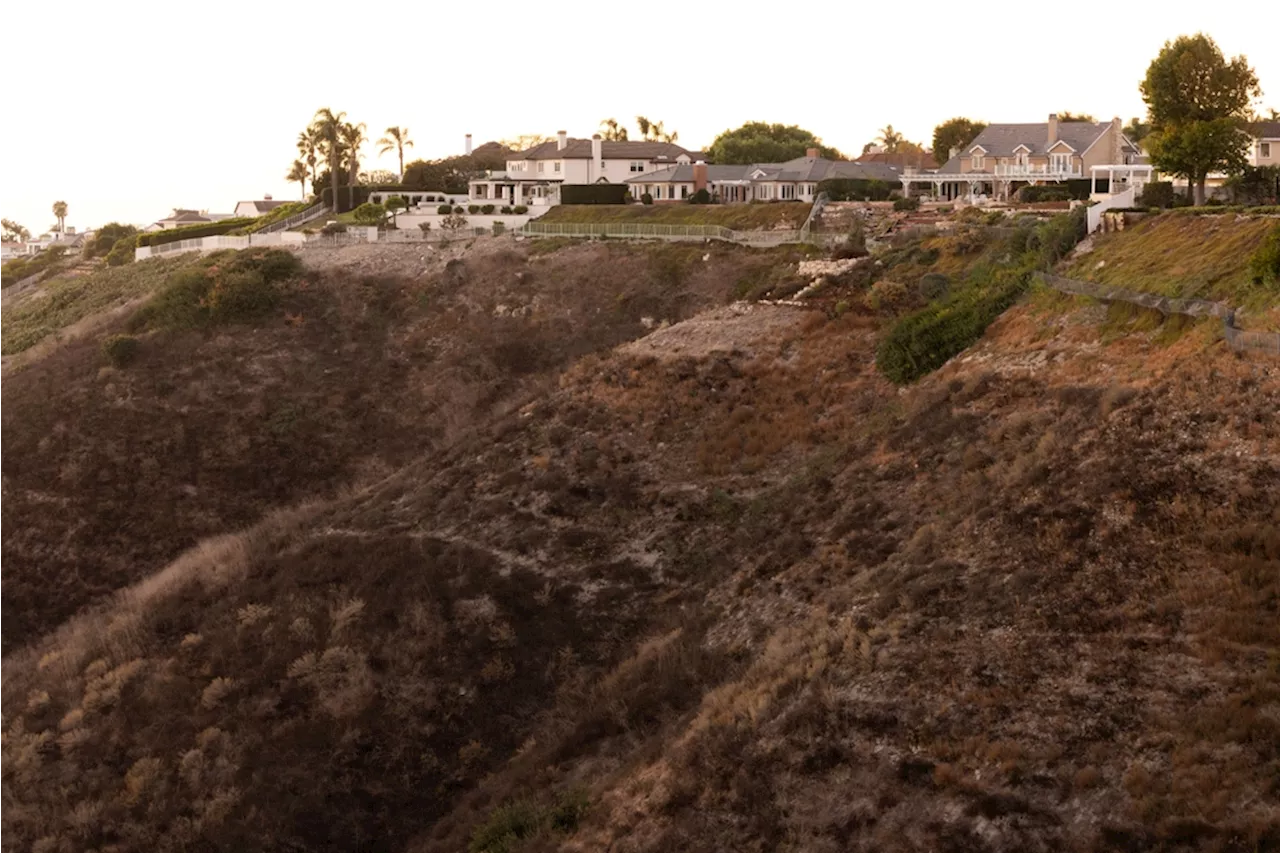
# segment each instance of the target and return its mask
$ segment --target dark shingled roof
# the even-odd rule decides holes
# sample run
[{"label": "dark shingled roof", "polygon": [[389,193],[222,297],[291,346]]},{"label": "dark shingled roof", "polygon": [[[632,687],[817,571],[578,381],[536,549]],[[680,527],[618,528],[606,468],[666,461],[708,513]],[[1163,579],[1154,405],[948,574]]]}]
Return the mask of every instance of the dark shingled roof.
[{"label": "dark shingled roof", "polygon": [[1280,139],[1280,121],[1267,121],[1256,123],[1253,127],[1253,133],[1257,138]]},{"label": "dark shingled roof", "polygon": [[[832,178],[874,179],[892,182],[897,181],[900,173],[889,165],[873,163],[867,164],[804,157],[782,163],[727,165],[708,165],[708,181],[713,182],[736,180],[741,181],[752,180],[751,175],[759,171],[765,174],[757,180],[780,181],[817,182]],[[682,165],[627,179],[629,183],[693,182],[693,165]]]},{"label": "dark shingled roof", "polygon": [[[673,161],[682,154],[692,154],[675,143],[644,141],[606,141],[602,142],[602,159],[622,159],[655,160],[663,156]],[[557,148],[558,140],[551,140],[520,153],[511,155],[511,160],[541,160],[592,159],[592,140],[569,138],[563,150]]]},{"label": "dark shingled roof", "polygon": [[[989,157],[1013,157],[1018,146],[1026,146],[1030,155],[1046,155],[1050,146],[1048,139],[1048,122],[1023,124],[991,124],[980,133],[977,138],[936,171],[945,174],[960,174],[960,156],[967,155],[974,147],[981,146]],[[1073,149],[1076,155],[1081,155],[1111,127],[1112,122],[1059,122],[1057,140],[1064,142]],[[1137,154],[1138,150],[1126,137],[1122,137],[1132,152]]]}]

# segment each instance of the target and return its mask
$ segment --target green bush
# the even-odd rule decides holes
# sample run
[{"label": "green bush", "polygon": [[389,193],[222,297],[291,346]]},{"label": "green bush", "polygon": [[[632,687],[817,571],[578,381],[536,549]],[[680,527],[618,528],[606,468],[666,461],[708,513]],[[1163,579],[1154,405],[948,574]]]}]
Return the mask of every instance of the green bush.
[{"label": "green bush", "polygon": [[646,192],[641,195],[640,199],[642,204],[647,205],[651,205],[655,202],[651,194]]},{"label": "green bush", "polygon": [[850,259],[864,257],[869,254],[866,244],[865,233],[861,220],[855,220],[846,240],[838,246],[833,253],[835,259]]},{"label": "green bush", "polygon": [[139,340],[134,336],[123,334],[116,334],[108,337],[103,341],[102,352],[111,365],[118,368],[126,367],[136,359],[140,345]]},{"label": "green bush", "polygon": [[1025,203],[1060,202],[1072,200],[1072,193],[1068,187],[1059,185],[1042,185],[1032,186],[1022,186],[1017,193],[1018,201]]},{"label": "green bush", "polygon": [[513,209],[514,214],[521,215],[528,213],[528,207],[524,205],[516,205]]},{"label": "green bush", "polygon": [[467,848],[468,853],[514,853],[524,842],[553,833],[569,834],[577,829],[587,809],[588,801],[583,793],[571,791],[560,795],[552,806],[543,806],[529,800],[509,801],[493,810],[486,821],[474,830]]},{"label": "green bush", "polygon": [[496,221],[492,223],[492,234],[495,236],[499,236],[506,232],[505,223],[501,221]]},{"label": "green bush", "polygon": [[491,204],[485,204],[480,207],[480,212],[485,215],[489,215],[493,214],[495,209],[495,205]]},{"label": "green bush", "polygon": [[1171,208],[1174,204],[1175,192],[1171,182],[1148,182],[1144,187],[1139,197],[1138,204],[1144,207],[1153,208]]},{"label": "green bush", "polygon": [[1249,273],[1254,283],[1274,288],[1280,285],[1280,224],[1270,231],[1250,257],[1249,266]]},{"label": "green bush", "polygon": [[893,206],[894,211],[911,211],[918,210],[920,203],[918,198],[914,197],[903,197],[894,199]]},{"label": "green bush", "polygon": [[881,201],[889,199],[893,187],[884,181],[873,179],[836,178],[822,181],[818,183],[817,188],[818,193],[826,192],[831,201],[860,201],[864,200]]},{"label": "green bush", "polygon": [[105,260],[109,266],[120,266],[134,262],[136,255],[135,243],[136,235],[122,236],[114,245],[107,254]]},{"label": "green bush", "polygon": [[443,216],[451,214],[454,210],[450,204],[441,204],[437,209],[437,214]]},{"label": "green bush", "polygon": [[688,201],[692,204],[709,204],[713,201],[710,192],[705,187],[695,191]]},{"label": "green bush", "polygon": [[931,301],[941,298],[947,294],[950,283],[949,279],[945,274],[937,273],[927,273],[921,277],[918,287],[919,294],[925,299]]},{"label": "green bush", "polygon": [[137,228],[131,225],[114,222],[105,225],[98,229],[85,244],[83,254],[85,258],[91,258],[105,256],[123,239],[128,239],[131,249],[138,232]]},{"label": "green bush", "polygon": [[444,218],[441,222],[441,228],[455,232],[467,226],[468,222],[466,218],[458,213],[454,213]]},{"label": "green bush", "polygon": [[348,229],[345,223],[338,221],[332,221],[327,223],[320,229],[322,234],[331,235],[342,233],[346,233]]},{"label": "green bush", "polygon": [[467,212],[472,215],[480,213],[481,209],[480,205],[475,204],[471,204],[467,206]]},{"label": "green bush", "polygon": [[183,240],[222,235],[254,223],[256,218],[240,217],[213,222],[137,234],[136,245],[140,247],[162,245]]},{"label": "green bush", "polygon": [[277,305],[279,297],[277,283],[298,275],[302,269],[301,261],[293,253],[278,249],[257,248],[239,252],[229,251],[216,253],[205,258],[200,267],[186,269],[173,274],[151,300],[131,318],[131,328],[197,328],[212,324],[246,322],[263,316]]},{"label": "green bush", "polygon": [[279,295],[277,289],[259,271],[245,270],[226,273],[215,278],[206,298],[206,303],[210,317],[215,323],[232,323],[249,321],[270,312],[278,302]]},{"label": "green bush", "polygon": [[464,213],[464,208],[460,205],[456,205],[452,207],[452,213],[456,215],[460,215]]},{"label": "green bush", "polygon": [[511,206],[504,205],[500,209],[501,214],[512,214],[513,210]]},{"label": "green bush", "polygon": [[623,204],[628,188],[623,184],[566,184],[561,187],[560,194],[562,204],[571,205],[603,204],[608,205]]},{"label": "green bush", "polygon": [[376,225],[381,223],[386,217],[386,209],[383,205],[370,202],[365,202],[355,208],[352,214],[354,219],[358,224],[369,225]]}]

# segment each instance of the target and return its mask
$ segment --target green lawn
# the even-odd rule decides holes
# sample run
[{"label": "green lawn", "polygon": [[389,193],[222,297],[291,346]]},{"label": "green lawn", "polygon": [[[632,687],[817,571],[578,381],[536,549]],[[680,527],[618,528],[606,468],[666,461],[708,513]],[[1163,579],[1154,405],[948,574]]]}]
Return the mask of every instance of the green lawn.
[{"label": "green lawn", "polygon": [[0,349],[4,355],[12,355],[28,349],[48,337],[87,317],[150,293],[160,286],[171,272],[200,259],[199,254],[185,254],[175,257],[155,258],[119,267],[104,267],[90,274],[73,278],[55,277],[11,307],[4,309],[2,320],[3,345]]},{"label": "green lawn", "polygon": [[626,223],[685,225],[716,225],[738,230],[797,229],[803,224],[812,206],[803,202],[779,202],[726,205],[695,205],[683,203],[644,205],[558,205],[536,221],[542,222],[583,224]]}]

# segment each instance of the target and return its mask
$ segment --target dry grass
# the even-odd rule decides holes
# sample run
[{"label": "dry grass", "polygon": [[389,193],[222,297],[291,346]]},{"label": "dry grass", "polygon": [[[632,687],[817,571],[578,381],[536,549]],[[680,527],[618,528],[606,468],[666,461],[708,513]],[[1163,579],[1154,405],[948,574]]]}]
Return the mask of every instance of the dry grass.
[{"label": "dry grass", "polygon": [[561,205],[553,208],[537,221],[555,223],[625,223],[715,225],[737,230],[786,230],[799,228],[808,216],[811,205],[800,202],[723,205],[660,204],[648,205]]}]

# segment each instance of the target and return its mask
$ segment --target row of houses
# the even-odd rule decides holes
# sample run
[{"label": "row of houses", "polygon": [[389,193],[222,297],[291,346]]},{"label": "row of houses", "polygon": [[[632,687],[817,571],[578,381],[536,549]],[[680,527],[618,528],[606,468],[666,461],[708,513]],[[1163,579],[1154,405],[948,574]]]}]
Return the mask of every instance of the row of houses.
[{"label": "row of houses", "polygon": [[[657,203],[684,201],[705,188],[717,201],[729,203],[759,201],[813,201],[821,181],[837,178],[876,180],[900,187],[904,195],[926,195],[944,200],[989,198],[1009,200],[1023,186],[1087,180],[1097,197],[1119,193],[1153,180],[1156,176],[1142,148],[1124,134],[1119,117],[1105,122],[1062,121],[1053,113],[1042,123],[991,123],[965,149],[952,151],[940,167],[928,155],[905,159],[873,152],[854,161],[835,161],[821,157],[817,149],[809,149],[803,157],[784,162],[735,165],[709,163],[706,155],[668,142],[603,140],[598,134],[589,139],[573,139],[561,130],[555,139],[509,156],[504,170],[491,172],[469,182],[472,201],[536,207],[558,203],[560,187],[567,184],[626,183],[635,199],[647,194]],[[1280,122],[1265,122],[1255,126],[1249,159],[1253,165],[1280,165]]]},{"label": "row of houses", "polygon": [[171,214],[156,221],[141,230],[149,232],[202,224],[209,224],[231,218],[254,217],[265,215],[280,206],[292,203],[284,200],[274,200],[270,194],[266,194],[262,200],[238,201],[232,213],[211,213],[206,210],[175,208]]}]

